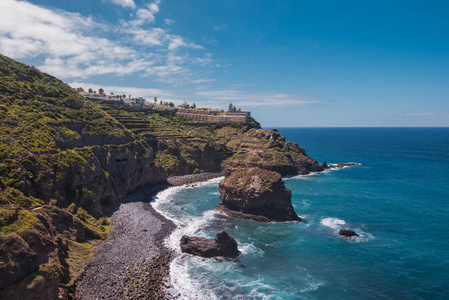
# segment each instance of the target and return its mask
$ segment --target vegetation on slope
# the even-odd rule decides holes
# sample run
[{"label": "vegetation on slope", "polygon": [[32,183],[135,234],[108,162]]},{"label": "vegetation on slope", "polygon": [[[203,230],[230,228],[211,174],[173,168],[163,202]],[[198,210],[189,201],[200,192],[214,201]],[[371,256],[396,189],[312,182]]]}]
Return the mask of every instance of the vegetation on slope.
[{"label": "vegetation on slope", "polygon": [[143,160],[152,158],[152,149],[146,144],[133,138],[133,134],[125,128],[96,104],[86,100],[67,85],[57,79],[34,68],[0,55],[0,272],[0,292],[11,298],[29,298],[34,294],[44,291],[57,298],[59,283],[69,283],[72,276],[83,260],[91,254],[96,241],[104,239],[108,230],[108,217],[89,208],[88,200],[97,197],[98,182],[108,181],[110,175],[99,158],[110,152],[113,160],[115,152],[132,152]]},{"label": "vegetation on slope", "polygon": [[154,111],[146,109],[129,107],[121,103],[110,101],[90,101],[81,96],[73,89],[59,80],[34,68],[0,55],[0,292],[13,298],[32,299],[45,290],[48,299],[57,298],[59,284],[70,284],[74,273],[91,253],[95,244],[105,238],[108,231],[109,218],[101,212],[112,205],[117,205],[126,194],[143,185],[166,182],[166,175],[181,175],[207,171],[217,172],[225,168],[230,170],[254,166],[279,172],[284,175],[298,173],[303,161],[316,166],[316,161],[311,160],[298,145],[288,142],[275,130],[261,130],[259,125],[254,119],[248,124],[207,124],[176,117],[173,111]]},{"label": "vegetation on slope", "polygon": [[1,55],[0,56],[0,159],[24,157],[31,154],[48,153],[56,153],[68,148],[83,146],[83,138],[92,135],[103,135],[125,139],[130,135],[117,121],[91,102],[86,100],[67,85],[52,76],[43,73],[36,68],[27,66]]}]

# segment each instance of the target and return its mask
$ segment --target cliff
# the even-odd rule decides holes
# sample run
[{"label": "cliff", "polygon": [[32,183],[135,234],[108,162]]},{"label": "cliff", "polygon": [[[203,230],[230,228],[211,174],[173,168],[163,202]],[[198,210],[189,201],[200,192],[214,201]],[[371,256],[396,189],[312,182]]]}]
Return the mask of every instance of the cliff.
[{"label": "cliff", "polygon": [[262,130],[255,120],[247,124],[206,124],[176,117],[174,112],[133,108],[114,101],[90,101],[81,96],[73,89],[54,77],[4,56],[0,55],[0,256],[0,298],[54,299],[56,294],[66,299],[75,274],[84,260],[90,256],[95,245],[108,234],[108,210],[120,203],[123,197],[143,185],[166,184],[167,176],[194,174],[202,171],[231,173],[236,170],[255,167],[278,172],[283,175],[302,174],[323,170],[301,147],[288,141],[276,130]]},{"label": "cliff", "polygon": [[227,159],[224,163],[225,168],[231,171],[241,168],[249,168],[256,167],[280,173],[282,176],[291,175],[304,175],[313,172],[320,172],[325,169],[315,160],[307,155],[304,149],[298,146],[298,144],[286,141],[284,136],[279,134],[279,131],[275,129],[262,130],[253,128],[241,134],[241,137],[233,140],[233,144],[235,148],[236,152],[233,156]]},{"label": "cliff", "polygon": [[0,259],[0,299],[53,299],[67,296],[62,284],[70,285],[72,277],[84,259],[88,258],[97,241],[104,239],[108,230],[108,219],[104,211],[120,202],[125,195],[140,186],[166,182],[166,172],[156,159],[154,151],[148,144],[126,128],[97,104],[86,100],[71,88],[57,79],[36,69],[0,55]]}]

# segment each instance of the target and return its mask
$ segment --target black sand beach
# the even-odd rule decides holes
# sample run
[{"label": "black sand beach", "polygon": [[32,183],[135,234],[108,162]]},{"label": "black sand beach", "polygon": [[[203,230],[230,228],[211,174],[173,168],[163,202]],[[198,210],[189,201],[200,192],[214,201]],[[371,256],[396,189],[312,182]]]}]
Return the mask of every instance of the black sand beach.
[{"label": "black sand beach", "polygon": [[[86,262],[75,282],[75,295],[80,299],[132,299],[174,298],[165,292],[165,287],[169,286],[169,265],[173,254],[163,246],[163,240],[176,228],[173,223],[155,211],[150,202],[152,197],[168,186],[158,186],[154,187],[143,187],[126,197],[118,208],[111,215],[111,229],[107,239],[98,246],[93,257]],[[197,174],[171,177],[167,181],[172,187],[186,184],[192,184],[221,176],[221,173],[201,173]]]}]

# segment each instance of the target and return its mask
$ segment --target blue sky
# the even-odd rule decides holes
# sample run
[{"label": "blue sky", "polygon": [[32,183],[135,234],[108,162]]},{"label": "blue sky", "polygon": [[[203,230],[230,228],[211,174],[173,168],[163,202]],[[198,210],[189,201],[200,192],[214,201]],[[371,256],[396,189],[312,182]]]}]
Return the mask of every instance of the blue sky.
[{"label": "blue sky", "polygon": [[231,103],[243,109],[251,110],[253,115],[264,127],[391,126],[449,126],[449,2],[437,0],[429,1],[409,1],[261,0],[162,0],[158,1],[134,0],[83,0],[71,1],[49,0],[0,0],[0,52],[28,64],[34,65],[76,87],[97,89],[101,87],[108,92],[162,99],[180,104],[185,100],[200,107],[225,108]]}]

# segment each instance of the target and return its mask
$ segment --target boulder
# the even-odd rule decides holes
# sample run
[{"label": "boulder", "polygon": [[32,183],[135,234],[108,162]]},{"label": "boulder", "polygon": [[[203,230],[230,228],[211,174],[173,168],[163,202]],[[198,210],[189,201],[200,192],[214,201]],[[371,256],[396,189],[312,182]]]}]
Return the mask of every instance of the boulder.
[{"label": "boulder", "polygon": [[271,221],[286,221],[301,220],[294,211],[291,201],[291,191],[286,189],[281,176],[279,173],[257,168],[251,168],[249,169],[240,169],[233,172],[227,176],[219,184],[221,203],[217,206],[217,210],[223,212],[232,217],[268,222]]},{"label": "boulder", "polygon": [[233,256],[238,255],[239,252],[237,246],[237,242],[230,236],[224,231],[219,231],[217,234],[215,239],[210,239],[198,237],[191,237],[184,235],[181,238],[181,242],[180,244],[182,252],[200,256],[204,257],[225,256]]},{"label": "boulder", "polygon": [[355,231],[347,229],[340,229],[338,234],[343,237],[348,237],[346,238],[357,236],[359,236]]},{"label": "boulder", "polygon": [[321,165],[322,168],[325,169],[329,169],[329,167],[326,161],[323,161]]}]

